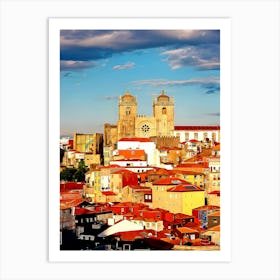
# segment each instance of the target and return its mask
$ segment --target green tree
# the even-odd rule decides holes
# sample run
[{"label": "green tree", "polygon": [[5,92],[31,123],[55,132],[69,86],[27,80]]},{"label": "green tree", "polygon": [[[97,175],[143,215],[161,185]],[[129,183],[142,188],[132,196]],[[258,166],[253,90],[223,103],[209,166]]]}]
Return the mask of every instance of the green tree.
[{"label": "green tree", "polygon": [[62,162],[65,150],[64,152],[64,150],[60,148],[60,164]]},{"label": "green tree", "polygon": [[74,175],[77,171],[77,169],[75,168],[64,168],[60,173],[60,180],[63,181],[61,180],[69,182],[74,181]]},{"label": "green tree", "polygon": [[78,170],[74,173],[73,178],[73,180],[79,182],[84,182],[85,180],[85,173],[83,171],[79,170]]},{"label": "green tree", "polygon": [[85,165],[84,160],[81,160],[78,165],[78,171],[84,172],[85,173],[90,169]]}]

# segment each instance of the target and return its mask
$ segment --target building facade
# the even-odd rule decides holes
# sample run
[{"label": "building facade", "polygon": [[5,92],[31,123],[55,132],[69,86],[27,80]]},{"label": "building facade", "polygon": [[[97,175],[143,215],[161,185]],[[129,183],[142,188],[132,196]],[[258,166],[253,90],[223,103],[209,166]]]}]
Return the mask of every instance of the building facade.
[{"label": "building facade", "polygon": [[122,138],[139,137],[174,136],[174,99],[166,95],[164,91],[156,98],[153,101],[153,116],[138,115],[138,104],[136,96],[131,95],[128,91],[124,95],[119,98],[118,109],[118,118],[117,125],[105,124],[104,127],[104,133],[105,145],[115,145],[118,140]]}]

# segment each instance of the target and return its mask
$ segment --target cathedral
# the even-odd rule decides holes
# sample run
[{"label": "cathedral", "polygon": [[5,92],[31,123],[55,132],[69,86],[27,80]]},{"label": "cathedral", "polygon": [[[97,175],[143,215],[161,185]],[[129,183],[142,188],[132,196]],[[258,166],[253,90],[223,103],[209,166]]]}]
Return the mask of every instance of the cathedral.
[{"label": "cathedral", "polygon": [[174,135],[174,99],[166,95],[164,91],[156,98],[153,101],[153,116],[138,115],[137,113],[138,105],[136,96],[131,95],[128,91],[119,98],[118,109],[118,121],[116,125],[106,124],[104,126],[104,144],[110,146],[116,144],[118,140],[122,138],[143,137],[172,136]]}]

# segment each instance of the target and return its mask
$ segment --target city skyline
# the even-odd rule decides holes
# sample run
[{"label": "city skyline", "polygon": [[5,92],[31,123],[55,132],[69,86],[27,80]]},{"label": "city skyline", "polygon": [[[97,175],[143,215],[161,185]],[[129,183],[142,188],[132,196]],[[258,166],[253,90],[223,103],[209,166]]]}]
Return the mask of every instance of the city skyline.
[{"label": "city skyline", "polygon": [[152,116],[152,100],[164,90],[168,95],[175,98],[175,125],[220,125],[220,30],[97,30],[61,30],[60,45],[60,112],[61,136],[72,136],[74,132],[85,133],[99,132],[103,133],[104,123],[116,124],[118,113],[118,98],[128,90],[132,95],[137,96],[138,104],[138,114]]}]

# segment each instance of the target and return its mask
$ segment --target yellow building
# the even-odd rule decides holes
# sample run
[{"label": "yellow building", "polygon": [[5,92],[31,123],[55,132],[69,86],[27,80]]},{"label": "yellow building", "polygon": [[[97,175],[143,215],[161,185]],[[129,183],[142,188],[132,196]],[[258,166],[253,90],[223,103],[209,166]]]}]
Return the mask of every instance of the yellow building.
[{"label": "yellow building", "polygon": [[92,165],[100,165],[101,163],[101,156],[100,154],[96,154],[86,153],[84,156],[84,162],[86,166],[90,167]]},{"label": "yellow building", "polygon": [[204,189],[205,176],[204,174],[200,172],[188,171],[180,170],[176,170],[176,167],[175,170],[174,168],[175,176],[181,179],[189,182],[196,186],[201,188]]},{"label": "yellow building", "polygon": [[201,189],[188,182],[176,177],[169,177],[167,178],[160,179],[154,182],[152,188],[152,208],[162,208],[171,212],[172,213],[182,213],[188,215],[192,215],[192,209],[201,206],[205,205],[204,194],[204,190]]},{"label": "yellow building", "polygon": [[204,192],[203,190],[191,184],[187,183],[188,184],[183,184],[175,186],[169,189],[167,189],[168,197],[168,206],[167,210],[168,210],[173,213],[182,213],[188,215],[192,215],[192,210],[197,207],[199,207],[205,205]]},{"label": "yellow building", "polygon": [[187,182],[181,179],[173,177],[165,177],[167,178],[162,178],[153,182],[151,186],[152,190],[152,208],[161,208],[166,209],[170,208],[170,206],[168,200],[169,195],[168,197],[167,189],[168,189],[176,185],[182,184]]}]

